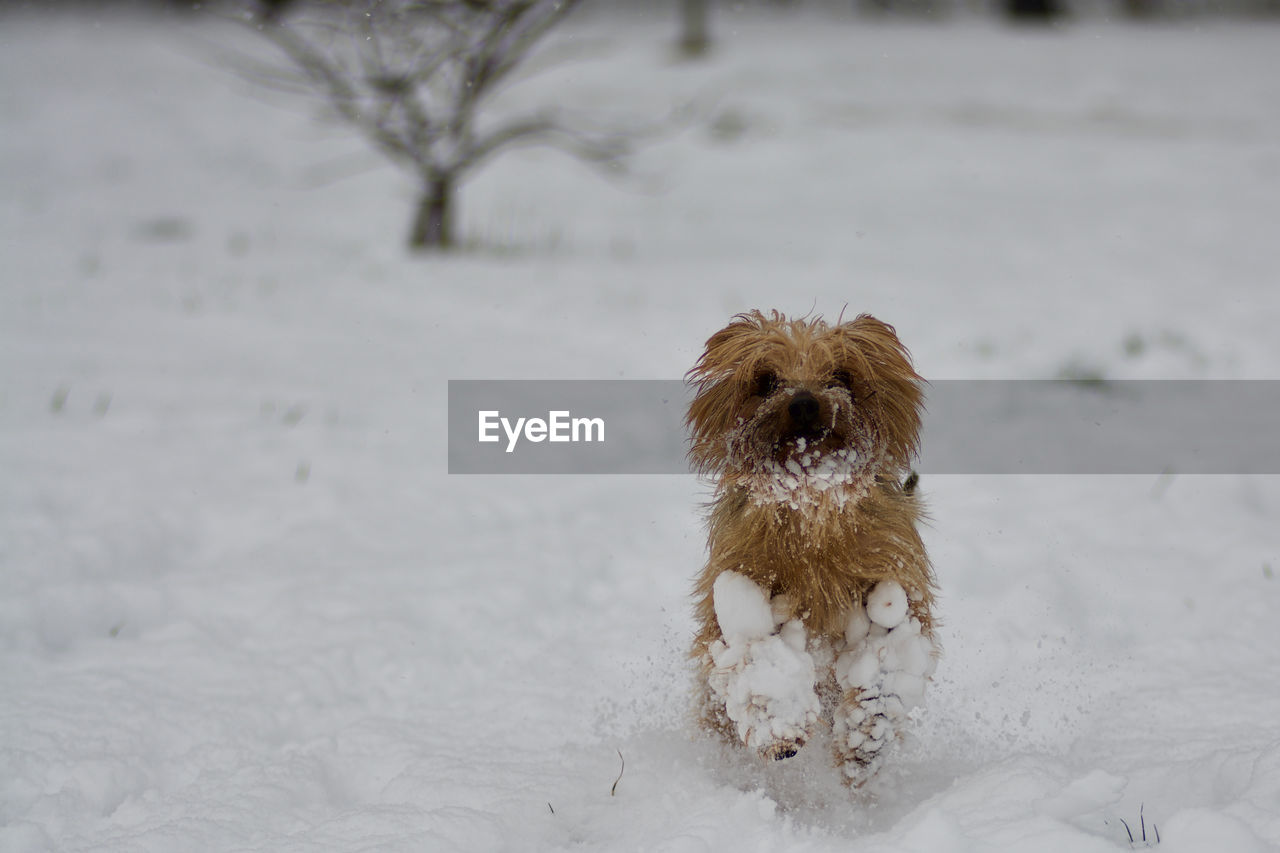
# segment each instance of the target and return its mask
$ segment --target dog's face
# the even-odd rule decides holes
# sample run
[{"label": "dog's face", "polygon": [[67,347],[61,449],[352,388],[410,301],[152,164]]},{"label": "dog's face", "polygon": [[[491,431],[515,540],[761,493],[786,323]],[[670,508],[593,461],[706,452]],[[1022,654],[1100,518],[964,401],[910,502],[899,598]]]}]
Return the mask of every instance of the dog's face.
[{"label": "dog's face", "polygon": [[744,484],[758,500],[797,503],[822,492],[840,501],[865,493],[879,473],[898,475],[908,467],[917,447],[922,399],[921,382],[892,327],[867,315],[832,327],[820,319],[790,321],[775,311],[768,315],[755,311],[740,315],[708,340],[705,352],[688,375],[698,391],[686,417],[692,440],[690,457],[699,472],[719,477],[721,485]]}]

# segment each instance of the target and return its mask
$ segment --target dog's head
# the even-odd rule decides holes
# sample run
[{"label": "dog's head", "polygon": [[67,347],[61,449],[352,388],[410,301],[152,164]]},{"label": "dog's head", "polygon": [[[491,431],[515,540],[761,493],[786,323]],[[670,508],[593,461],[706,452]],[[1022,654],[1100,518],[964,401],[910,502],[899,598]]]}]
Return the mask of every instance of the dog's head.
[{"label": "dog's head", "polygon": [[796,503],[826,493],[840,501],[864,494],[878,475],[901,476],[917,449],[922,399],[921,378],[914,372],[908,352],[890,326],[866,314],[836,326],[819,319],[787,319],[778,312],[741,314],[707,341],[706,350],[687,376],[697,390],[686,419],[691,435],[690,459],[699,473],[720,478],[721,486],[746,485],[757,499]]}]

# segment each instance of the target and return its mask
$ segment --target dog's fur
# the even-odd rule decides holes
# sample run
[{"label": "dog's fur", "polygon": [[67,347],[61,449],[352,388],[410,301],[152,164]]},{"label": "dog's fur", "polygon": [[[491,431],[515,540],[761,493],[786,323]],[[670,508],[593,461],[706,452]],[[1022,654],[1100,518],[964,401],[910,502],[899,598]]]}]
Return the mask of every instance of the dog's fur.
[{"label": "dog's fur", "polygon": [[[932,637],[933,574],[916,526],[923,515],[910,465],[918,446],[923,382],[892,327],[866,314],[842,325],[754,311],[739,315],[707,341],[705,351],[688,375],[697,392],[687,414],[693,468],[717,483],[709,515],[709,558],[695,585],[697,632],[691,655],[702,665],[702,725],[732,742],[742,742],[705,682],[713,666],[708,648],[721,639],[713,595],[715,580],[725,571],[741,572],[786,611],[779,618],[802,620],[810,645],[825,642],[838,649],[851,613],[880,581],[894,580],[907,592],[910,613],[925,636]],[[839,687],[828,662],[816,685],[827,726],[840,708],[858,704],[859,696]],[[835,747],[837,762],[867,765],[872,758]],[[764,752],[774,758],[792,756],[803,741]]]}]

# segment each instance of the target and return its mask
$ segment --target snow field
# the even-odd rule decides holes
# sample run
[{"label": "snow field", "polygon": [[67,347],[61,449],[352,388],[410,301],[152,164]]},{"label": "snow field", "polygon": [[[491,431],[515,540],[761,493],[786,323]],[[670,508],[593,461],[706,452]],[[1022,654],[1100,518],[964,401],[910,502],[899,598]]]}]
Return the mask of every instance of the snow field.
[{"label": "snow field", "polygon": [[698,510],[707,490],[689,478],[457,478],[444,473],[445,381],[450,378],[678,377],[709,335],[740,309],[869,311],[894,324],[926,378],[1036,378],[1093,371],[1121,378],[1273,378],[1280,363],[1274,222],[1280,221],[1275,25],[1213,22],[1148,28],[1084,25],[1036,34],[965,22],[940,26],[721,17],[722,46],[706,66],[668,63],[669,21],[585,19],[564,35],[594,58],[553,69],[504,95],[499,110],[549,101],[658,110],[706,94],[710,120],[644,154],[639,169],[654,182],[620,189],[545,151],[518,151],[464,187],[461,228],[491,248],[424,262],[400,253],[414,190],[388,168],[366,168],[363,144],[315,119],[315,103],[261,92],[227,73],[210,45],[259,50],[246,33],[187,18],[175,24],[7,13],[0,30],[0,814],[0,849],[19,851],[635,851],[1110,851],[1130,849],[1121,820],[1159,825],[1162,851],[1280,848],[1280,649],[1276,477],[938,477],[922,472],[945,655],[911,739],[854,800],[816,741],[783,763],[704,742],[688,724],[689,583],[704,558]]}]

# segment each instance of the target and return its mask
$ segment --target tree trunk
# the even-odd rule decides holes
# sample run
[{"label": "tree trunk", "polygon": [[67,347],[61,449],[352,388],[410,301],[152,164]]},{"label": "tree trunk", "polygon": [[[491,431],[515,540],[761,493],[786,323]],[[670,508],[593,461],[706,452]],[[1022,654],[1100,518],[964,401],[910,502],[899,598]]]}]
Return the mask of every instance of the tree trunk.
[{"label": "tree trunk", "polygon": [[454,247],[453,216],[455,185],[454,177],[448,174],[435,174],[428,178],[419,201],[409,241],[412,250],[446,250]]},{"label": "tree trunk", "polygon": [[1158,9],[1158,5],[1156,0],[1125,0],[1122,4],[1124,10],[1127,16],[1137,19],[1148,19],[1156,16]]},{"label": "tree trunk", "polygon": [[678,43],[678,48],[682,55],[691,58],[700,57],[707,52],[710,44],[709,29],[709,0],[680,0],[681,33]]},{"label": "tree trunk", "polygon": [[1006,15],[1013,21],[1031,23],[1052,23],[1062,15],[1063,9],[1056,0],[1005,0],[1004,6]]},{"label": "tree trunk", "polygon": [[1013,21],[1021,23],[1038,23],[1051,24],[1063,14],[1064,10],[1057,0],[1005,0],[1004,5],[1006,15]]}]

